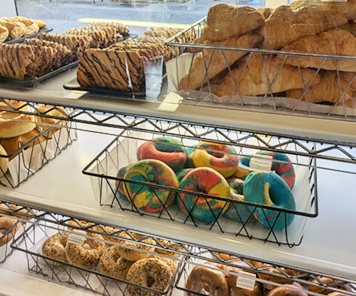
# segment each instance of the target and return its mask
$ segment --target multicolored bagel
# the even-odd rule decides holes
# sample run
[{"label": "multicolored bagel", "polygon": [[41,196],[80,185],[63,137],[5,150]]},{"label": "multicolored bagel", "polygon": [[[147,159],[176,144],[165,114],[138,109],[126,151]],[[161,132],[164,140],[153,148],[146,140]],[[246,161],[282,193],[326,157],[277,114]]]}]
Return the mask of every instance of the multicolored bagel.
[{"label": "multicolored bagel", "polygon": [[155,159],[159,160],[163,162],[169,166],[175,171],[181,170],[185,167],[187,156],[185,148],[182,142],[173,138],[167,137],[159,137],[161,138],[156,138],[143,144],[138,148],[137,153],[137,160],[151,159]]},{"label": "multicolored bagel", "polygon": [[[126,182],[118,180],[116,180],[115,183],[116,187],[118,190],[118,196],[124,200],[127,201],[129,201],[125,194],[124,188],[125,184],[127,184]],[[124,178],[125,175],[129,167],[131,167],[131,165],[128,165],[128,166],[121,168],[118,172],[116,177],[119,178]]]},{"label": "multicolored bagel", "polygon": [[195,150],[193,154],[193,162],[196,167],[208,167],[212,168],[221,174],[226,178],[232,176],[236,171],[238,164],[238,158],[235,149],[231,146],[221,144],[206,142],[202,142],[197,145]]},{"label": "multicolored bagel", "polygon": [[[192,170],[183,178],[179,185],[180,189],[199,193],[203,193],[223,198],[230,199],[231,195],[230,187],[225,179],[221,174],[210,168],[206,167],[200,167]],[[223,200],[219,200],[211,198],[205,198],[190,194],[181,193],[177,196],[179,208],[187,215],[191,215],[197,221],[207,224],[213,223],[216,219],[226,211],[229,206],[229,202]]]},{"label": "multicolored bagel", "polygon": [[[273,160],[271,168],[271,171],[273,171],[281,177],[282,177],[291,190],[293,188],[295,181],[295,171],[293,165],[287,155],[283,153],[264,151],[259,151],[255,154],[263,156],[270,156]],[[236,177],[243,179],[245,179],[248,175],[253,170],[249,168],[250,164],[251,156],[247,156],[239,159],[239,165],[235,174]]]},{"label": "multicolored bagel", "polygon": [[177,178],[179,182],[180,183],[183,178],[191,171],[194,169],[192,168],[188,168],[184,169],[176,173]]},{"label": "multicolored bagel", "polygon": [[[244,196],[246,201],[265,205],[276,208],[276,210],[268,209],[256,208],[254,214],[257,220],[267,227],[279,230],[288,226],[294,220],[294,215],[278,211],[278,209],[282,209],[295,210],[296,208],[295,201],[292,193],[286,182],[278,175],[274,172],[258,172],[254,171],[245,179],[243,187]],[[253,206],[249,206],[250,211],[253,212],[254,208]]]},{"label": "multicolored bagel", "polygon": [[[251,211],[249,210],[248,206],[241,204],[231,202],[229,207],[228,209],[224,214],[225,217],[241,222],[245,223],[249,219],[251,215]],[[228,183],[231,190],[232,198],[232,199],[241,201],[245,201],[245,199],[243,195],[243,187],[244,181],[240,179],[236,178],[228,179]]]},{"label": "multicolored bagel", "polygon": [[[141,160],[129,167],[124,177],[124,179],[147,183],[156,184],[169,187],[178,188],[178,180],[172,169],[167,165],[161,161],[152,159],[148,160]],[[130,199],[137,209],[151,213],[156,212],[160,212],[164,207],[168,207],[173,200],[174,197],[168,189],[156,188],[151,189],[149,185],[137,184],[130,182],[126,182],[124,189],[126,197]]]},{"label": "multicolored bagel", "polygon": [[192,147],[186,147],[187,159],[186,163],[185,168],[195,168],[195,166],[193,160],[193,154],[195,150],[196,145]]}]

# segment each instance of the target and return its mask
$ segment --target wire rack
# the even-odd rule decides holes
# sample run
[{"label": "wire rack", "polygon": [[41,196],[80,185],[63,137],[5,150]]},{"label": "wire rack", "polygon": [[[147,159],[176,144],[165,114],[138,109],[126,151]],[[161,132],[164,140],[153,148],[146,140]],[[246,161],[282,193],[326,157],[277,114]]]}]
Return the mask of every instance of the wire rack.
[{"label": "wire rack", "polygon": [[130,283],[125,280],[120,280],[100,273],[99,268],[87,269],[72,265],[68,263],[52,259],[42,254],[41,250],[44,241],[54,234],[66,230],[58,225],[46,221],[45,223],[32,224],[24,231],[23,235],[13,242],[12,248],[19,251],[25,252],[27,257],[28,270],[35,273],[43,276],[61,284],[68,285],[72,285],[102,295],[112,296],[117,295],[130,295],[127,287],[132,286],[142,289],[148,295],[172,295],[173,288],[179,275],[177,274],[182,270],[180,266],[184,260],[178,262],[178,267],[164,291],[159,291],[146,287]]},{"label": "wire rack", "polygon": [[[256,48],[240,48],[216,45],[209,45],[202,43],[185,43],[179,42],[193,30],[199,37],[206,24],[206,17],[178,34],[166,40],[165,44],[178,48],[188,48],[191,55],[185,54],[173,68],[171,74],[167,71],[168,77],[173,76],[179,83],[184,75],[178,76],[178,73],[184,73],[187,80],[174,90],[184,97],[186,102],[199,105],[205,105],[226,108],[231,108],[272,113],[291,113],[306,116],[317,116],[349,119],[354,121],[356,117],[355,106],[356,101],[352,97],[356,75],[350,72],[345,74],[341,70],[340,63],[347,61],[354,62],[356,57],[320,54],[291,52],[279,50],[267,50]],[[313,87],[319,84],[319,79],[324,79],[331,72],[323,70],[325,64],[332,65],[334,77],[331,83],[335,83],[338,93],[334,96],[328,93],[320,97],[313,94]],[[265,87],[259,92],[244,89],[244,76],[249,75],[249,65],[254,68],[258,67],[261,77],[257,78],[265,81]],[[295,73],[294,82],[298,82],[298,86],[294,86],[294,89],[298,88],[298,92],[291,92],[287,89],[280,90],[276,86],[284,72],[285,67],[290,67],[291,63],[294,67]],[[310,62],[315,60],[318,65],[314,70],[308,69],[310,77],[306,78],[303,61],[308,58]],[[273,73],[269,71],[271,57],[277,57],[280,63]],[[198,54],[202,57],[201,67],[195,68],[193,61]],[[219,84],[228,80],[230,84],[225,84],[225,90],[219,89]],[[213,72],[215,65],[224,65],[218,73]],[[243,57],[237,63],[238,58],[231,58],[238,51]],[[192,70],[202,73],[202,77],[193,77]],[[184,62],[191,65],[185,69]],[[233,69],[239,69],[235,74]],[[343,82],[347,74],[348,78]]]},{"label": "wire rack", "polygon": [[[186,242],[159,236],[153,236],[149,234],[125,228],[120,225],[115,226],[89,220],[84,221],[74,217],[65,216],[46,211],[42,211],[27,207],[16,206],[17,211],[7,203],[1,202],[2,205],[9,206],[8,214],[20,215],[22,220],[29,222],[26,231],[21,235],[24,239],[16,238],[12,245],[14,249],[26,252],[30,270],[40,274],[44,273],[43,266],[48,265],[43,255],[33,252],[32,247],[51,231],[59,232],[69,228],[102,235],[108,238],[115,239],[123,232],[128,235],[119,239],[123,241],[129,241],[177,254],[180,262],[175,283],[175,287],[182,290],[186,290],[185,285],[187,277],[194,266],[209,262],[237,268],[246,271],[256,273],[260,279],[261,275],[272,276],[280,280],[299,283],[307,288],[312,286],[316,287],[321,286],[330,292],[338,292],[348,295],[356,295],[356,280],[331,275],[307,269],[303,269],[274,262],[267,262],[259,258],[248,257],[240,255],[236,252],[232,253]],[[46,277],[58,281],[60,271],[70,280],[71,270],[81,281],[80,286],[90,290],[92,280],[99,283],[105,293],[104,288],[106,281],[113,280],[92,270],[88,278],[87,270],[65,265],[61,261],[62,267],[55,268],[51,263],[46,270]],[[334,280],[329,284],[321,283],[319,278],[328,278]],[[163,246],[159,239],[169,240],[172,244]],[[266,284],[279,285],[274,282],[265,281],[258,279],[261,283]],[[115,227],[115,232],[108,232],[106,226]],[[156,244],[145,243],[146,238],[154,240]],[[339,285],[348,286],[349,290],[341,290]],[[72,280],[69,283],[74,285],[76,281]],[[241,266],[241,261],[246,264]],[[116,287],[116,291],[122,291]],[[118,244],[116,241],[111,244]],[[27,221],[29,217],[33,219]],[[336,286],[334,281],[338,282]]]},{"label": "wire rack", "polygon": [[[125,211],[131,212],[154,219],[161,219],[205,229],[220,233],[227,233],[267,242],[271,242],[292,247],[300,245],[302,239],[307,218],[315,218],[318,214],[317,190],[316,185],[317,176],[315,166],[315,159],[299,156],[292,158],[298,179],[294,194],[297,206],[296,210],[281,209],[275,212],[277,216],[276,220],[263,227],[254,217],[254,213],[261,210],[266,217],[265,209],[277,209],[261,204],[228,199],[165,186],[125,179],[116,175],[119,169],[137,162],[135,150],[143,143],[155,137],[152,133],[131,132],[124,131],[115,139],[92,161],[83,169],[83,173],[92,177],[91,179],[94,192],[101,206],[106,205]],[[123,197],[120,188],[127,187],[131,184],[139,185],[130,200],[134,201],[140,192],[147,189],[161,202],[161,209],[155,213],[148,213],[137,207],[134,203]],[[209,208],[212,222],[205,226],[194,213],[195,205],[202,200],[208,204],[212,200],[226,202],[224,207],[218,210]],[[185,215],[179,208],[177,203],[184,204],[184,193],[195,197],[195,202],[192,207],[185,208]],[[238,147],[234,147],[239,155],[253,154],[256,150]],[[161,200],[158,193],[163,191],[169,196],[175,196],[175,203],[170,204],[169,200]],[[194,147],[200,141],[192,141],[181,136],[180,139],[186,147]],[[234,216],[234,220],[227,219],[224,213],[228,208],[228,213]],[[256,138],[252,137],[250,139],[244,138],[246,144],[255,142]],[[250,213],[246,216],[244,212],[245,206],[249,206]],[[290,226],[288,222],[292,214],[295,220]],[[278,219],[283,225],[282,229],[276,226]],[[287,151],[293,147],[286,147]]]},{"label": "wire rack", "polygon": [[11,247],[12,242],[14,241],[16,237],[18,237],[20,233],[22,233],[23,230],[23,226],[21,221],[17,221],[11,228],[4,233],[1,234],[0,243],[2,244],[6,239],[7,241],[10,235],[11,239],[3,245],[0,248],[0,263],[4,263],[9,256],[13,253],[13,249]]},{"label": "wire rack", "polygon": [[[25,144],[18,142],[18,148],[9,155],[0,155],[0,158],[4,158],[9,160],[7,172],[0,168],[1,172],[4,176],[0,180],[0,184],[14,188],[19,187],[21,183],[25,182],[45,165],[54,159],[74,141],[77,139],[76,124],[70,121],[64,121],[62,117],[57,123],[51,126],[38,123],[36,128],[39,132],[38,135]],[[9,112],[23,113],[21,110],[6,110]],[[23,112],[30,114],[33,112]]]}]

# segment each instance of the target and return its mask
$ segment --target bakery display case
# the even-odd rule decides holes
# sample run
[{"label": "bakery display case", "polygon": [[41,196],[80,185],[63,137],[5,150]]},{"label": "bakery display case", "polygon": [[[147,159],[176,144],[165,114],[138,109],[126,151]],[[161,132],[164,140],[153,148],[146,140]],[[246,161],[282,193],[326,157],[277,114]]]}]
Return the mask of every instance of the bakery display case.
[{"label": "bakery display case", "polygon": [[[18,81],[2,81],[0,85],[0,125],[8,122],[25,124],[37,134],[28,141],[2,134],[0,144],[5,147],[1,153],[0,219],[16,219],[13,228],[4,227],[2,240],[11,239],[0,248],[1,270],[0,286],[6,295],[78,294],[123,295],[269,295],[273,293],[307,295],[356,295],[356,258],[353,251],[354,238],[352,226],[356,223],[354,212],[355,148],[354,80],[352,47],[354,3],[323,3],[295,1],[289,5],[268,9],[233,4],[213,3],[199,5],[199,1],[193,1],[198,12],[193,22],[189,13],[180,27],[172,22],[153,29],[128,20],[121,25],[95,20],[78,25],[78,19],[70,21],[44,19],[54,30],[14,46],[0,45],[2,52],[17,52],[23,55],[23,48],[32,49],[25,72],[12,60],[0,60],[0,75],[14,74]],[[124,4],[125,12],[146,12],[170,6],[166,3]],[[100,10],[122,4],[105,1],[81,4],[94,18],[93,8]],[[42,2],[43,7],[77,7],[75,1],[60,4],[55,1]],[[46,55],[50,50],[42,50],[56,38],[52,56],[39,58],[36,54]],[[38,12],[30,7],[25,17],[40,19]],[[282,16],[288,24],[273,38]],[[5,143],[12,138],[17,149],[10,153]],[[13,284],[14,280],[22,281],[28,292]],[[78,45],[66,51],[69,40]],[[326,41],[330,42],[321,47],[313,44]],[[18,1],[18,9],[29,3]],[[334,37],[341,33],[351,38]]]}]

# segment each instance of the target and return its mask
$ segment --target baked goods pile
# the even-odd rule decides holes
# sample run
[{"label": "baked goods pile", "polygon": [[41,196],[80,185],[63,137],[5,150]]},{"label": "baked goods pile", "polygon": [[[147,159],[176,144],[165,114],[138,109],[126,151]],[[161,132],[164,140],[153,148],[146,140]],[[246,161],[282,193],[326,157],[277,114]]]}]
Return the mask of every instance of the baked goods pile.
[{"label": "baked goods pile", "polygon": [[[291,224],[294,218],[294,214],[287,214],[273,208],[292,210],[296,210],[296,204],[291,190],[295,182],[295,171],[292,163],[286,154],[274,152],[260,151],[251,156],[239,157],[232,146],[208,142],[202,142],[194,147],[185,147],[181,141],[168,137],[159,137],[146,142],[139,146],[136,153],[138,161],[118,170],[116,184],[118,196],[123,200],[131,202],[135,211],[151,213],[165,213],[175,199],[181,211],[195,222],[206,224],[214,223],[221,216],[243,223],[252,222],[254,218],[269,229],[280,230]],[[264,157],[270,159],[270,167],[264,171],[258,171],[252,164],[252,158],[254,163]],[[269,210],[249,205],[243,205],[244,202],[266,205],[271,207]],[[237,199],[239,203],[232,201]],[[216,199],[210,197],[215,195]]]},{"label": "baked goods pile", "polygon": [[[206,262],[199,266],[195,266],[191,271],[187,279],[185,287],[189,296],[202,294],[206,295],[237,296],[260,296],[264,295],[269,296],[307,296],[309,292],[318,293],[324,295],[340,296],[345,294],[331,291],[328,287],[336,288],[347,291],[351,289],[341,282],[327,277],[320,277],[308,280],[304,274],[295,270],[282,267],[274,268],[267,264],[255,261],[243,260],[245,261],[235,260],[229,260],[230,266],[211,262]],[[237,280],[240,272],[250,273],[256,275],[256,280],[252,289],[247,289],[245,285],[239,287]],[[303,278],[305,285],[293,281],[291,277]],[[245,269],[254,270],[258,272],[248,271]],[[262,280],[263,284],[258,281]]]},{"label": "baked goods pile", "polygon": [[[351,57],[356,57],[356,22],[356,6],[352,3],[327,3],[317,0],[295,0],[289,5],[284,5],[274,9],[254,9],[248,6],[234,7],[224,4],[219,4],[211,7],[208,13],[206,24],[198,38],[192,43],[197,44],[215,46],[216,50],[204,48],[194,54],[193,60],[188,74],[180,80],[179,90],[202,90],[209,83],[208,89],[217,95],[219,101],[225,102],[229,99],[221,97],[234,95],[241,96],[254,96],[275,94],[275,96],[292,98],[313,103],[327,102],[334,105],[344,105],[351,108],[355,108],[352,97],[356,91],[356,84],[355,80],[356,66],[355,60],[312,56],[278,54],[278,51],[324,55],[337,55]],[[275,51],[271,53],[266,53],[221,49],[221,47],[256,48]]]},{"label": "baked goods pile", "polygon": [[[66,123],[66,121],[60,121],[56,119],[43,119],[39,116],[30,115],[22,113],[18,113],[7,111],[0,111],[0,177],[4,175],[7,172],[8,168],[7,164],[20,153],[22,147],[31,142],[31,144],[26,146],[25,149],[29,149],[33,151],[35,145],[42,145],[41,151],[45,149],[46,143],[40,144],[51,138],[53,133]],[[0,103],[0,107],[3,109],[16,109],[23,112],[32,112],[29,106],[26,102],[10,100],[6,100]],[[40,104],[36,112],[52,114],[53,116],[64,117],[69,113],[63,108],[56,108],[61,111],[57,111],[53,106]],[[53,129],[46,131],[47,129],[51,128],[50,124],[57,124]]]},{"label": "baked goods pile", "polygon": [[[144,64],[148,62],[153,58],[161,56],[167,61],[181,52],[163,44],[166,39],[178,33],[180,31],[173,29],[155,28],[145,32],[144,36],[134,39],[130,39],[120,43],[115,44],[105,49],[89,49],[85,51],[83,57],[80,62],[77,73],[77,79],[79,84],[84,87],[103,88],[124,91],[137,91],[142,88],[145,82]],[[189,34],[181,42],[189,42],[195,38],[195,34]]]},{"label": "baked goods pile", "polygon": [[[42,254],[48,258],[45,259],[49,264],[58,265],[62,262],[67,262],[72,265],[87,269],[93,269],[97,268],[100,273],[107,276],[135,284],[134,286],[128,284],[127,290],[131,296],[146,295],[158,295],[145,289],[146,287],[160,292],[164,292],[170,283],[177,269],[176,262],[170,258],[154,255],[156,242],[169,244],[174,242],[159,240],[154,240],[135,233],[127,232],[106,226],[94,226],[93,231],[111,233],[115,238],[87,232],[86,237],[82,237],[81,242],[74,242],[71,238],[73,228],[68,228],[69,232],[57,233],[48,238],[44,243],[42,247]],[[89,227],[93,224],[76,220],[68,224],[75,226],[79,225],[83,228]],[[177,255],[170,252],[165,252],[164,256]],[[161,250],[156,249],[158,254]],[[139,241],[145,244],[134,242]],[[112,242],[116,242],[115,246]]]},{"label": "baked goods pile", "polygon": [[0,19],[0,43],[9,40],[14,40],[37,33],[42,28],[48,26],[43,21],[37,20],[32,20],[25,17],[17,16],[12,18],[2,17]]}]

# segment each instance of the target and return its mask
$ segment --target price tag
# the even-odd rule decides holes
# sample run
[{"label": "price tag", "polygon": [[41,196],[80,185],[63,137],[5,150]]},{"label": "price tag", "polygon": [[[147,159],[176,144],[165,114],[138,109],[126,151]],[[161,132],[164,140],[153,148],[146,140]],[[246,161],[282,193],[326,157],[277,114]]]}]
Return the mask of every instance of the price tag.
[{"label": "price tag", "polygon": [[78,230],[74,230],[70,232],[67,238],[67,242],[70,243],[76,244],[78,245],[82,244],[82,243],[85,239],[86,232],[84,231]]},{"label": "price tag", "polygon": [[253,155],[250,160],[249,166],[251,170],[264,172],[268,172],[271,171],[272,166],[273,158],[272,156],[264,155]]},{"label": "price tag", "polygon": [[251,273],[243,271],[239,271],[237,278],[236,285],[236,287],[253,291],[255,286],[256,278],[256,274]]}]

